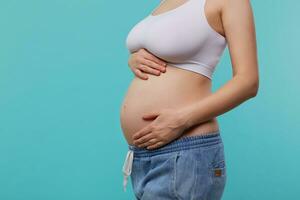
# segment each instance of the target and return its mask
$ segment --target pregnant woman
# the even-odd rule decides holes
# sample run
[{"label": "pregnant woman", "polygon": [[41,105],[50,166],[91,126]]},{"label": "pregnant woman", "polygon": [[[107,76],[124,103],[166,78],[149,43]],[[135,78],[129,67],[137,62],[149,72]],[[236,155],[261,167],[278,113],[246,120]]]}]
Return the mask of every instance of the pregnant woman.
[{"label": "pregnant woman", "polygon": [[[158,7],[132,28],[127,37],[126,43],[131,55],[128,63],[135,75],[128,90],[120,110],[120,120],[123,132],[128,144],[128,150],[123,167],[125,191],[128,177],[130,175],[135,197],[144,200],[169,200],[173,199],[188,200],[219,200],[222,196],[226,180],[226,168],[223,143],[221,138],[221,134],[216,117],[232,109],[248,99],[255,97],[257,93],[259,84],[255,29],[252,9],[249,0],[163,0]],[[213,94],[211,91],[213,73],[227,45],[230,53],[233,78]],[[235,133],[229,133],[234,137]]]}]

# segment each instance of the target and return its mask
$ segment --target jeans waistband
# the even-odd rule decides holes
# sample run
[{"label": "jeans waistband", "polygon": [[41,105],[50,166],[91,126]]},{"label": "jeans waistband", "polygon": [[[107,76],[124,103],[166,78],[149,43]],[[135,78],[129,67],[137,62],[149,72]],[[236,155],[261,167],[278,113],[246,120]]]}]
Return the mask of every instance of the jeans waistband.
[{"label": "jeans waistband", "polygon": [[155,155],[160,154],[172,152],[181,150],[185,150],[200,147],[205,147],[215,145],[223,142],[219,130],[218,130],[216,131],[201,135],[187,136],[182,137],[178,139],[174,140],[167,144],[159,148],[153,149],[149,149],[149,150],[144,147],[140,147],[132,145],[128,145],[129,150],[133,152],[134,153],[134,157],[146,157]]}]

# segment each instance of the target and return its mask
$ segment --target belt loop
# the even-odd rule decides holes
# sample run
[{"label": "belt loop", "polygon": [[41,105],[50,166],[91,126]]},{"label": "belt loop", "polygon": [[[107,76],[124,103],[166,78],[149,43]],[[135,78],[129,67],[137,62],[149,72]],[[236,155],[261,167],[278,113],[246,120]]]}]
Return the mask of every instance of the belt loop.
[{"label": "belt loop", "polygon": [[122,171],[123,171],[124,178],[123,180],[123,184],[124,192],[126,192],[126,188],[128,176],[131,174],[132,169],[132,165],[134,152],[132,150],[128,150],[125,161],[123,165]]}]

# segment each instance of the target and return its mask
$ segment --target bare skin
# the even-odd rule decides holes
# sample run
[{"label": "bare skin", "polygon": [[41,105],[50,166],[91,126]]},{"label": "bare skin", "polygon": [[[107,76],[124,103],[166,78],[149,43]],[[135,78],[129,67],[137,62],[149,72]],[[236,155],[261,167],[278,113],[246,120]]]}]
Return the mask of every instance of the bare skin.
[{"label": "bare skin", "polygon": [[[231,59],[233,76],[227,83],[214,93],[211,92],[211,80],[206,77],[193,72],[174,67],[167,64],[165,73],[159,73],[150,70],[151,64],[143,66],[143,69],[136,67],[131,67],[136,76],[133,80],[129,88],[121,109],[121,125],[126,139],[129,144],[150,149],[158,148],[170,142],[175,139],[185,136],[198,135],[209,133],[219,130],[218,123],[216,117],[232,109],[248,99],[255,97],[257,93],[259,84],[257,54],[254,21],[251,6],[249,0],[207,0],[205,7],[205,14],[208,21],[212,28],[226,38]],[[158,7],[152,15],[158,15],[173,9],[187,1],[179,0],[166,0],[159,9]],[[160,63],[160,67],[156,66],[156,70],[165,71],[162,67],[164,63]],[[156,60],[157,63],[161,62]]]}]

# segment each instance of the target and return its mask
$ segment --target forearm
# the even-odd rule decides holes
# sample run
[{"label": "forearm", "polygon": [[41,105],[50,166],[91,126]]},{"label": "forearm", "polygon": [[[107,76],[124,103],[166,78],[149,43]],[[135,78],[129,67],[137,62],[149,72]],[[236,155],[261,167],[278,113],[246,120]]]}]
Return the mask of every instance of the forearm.
[{"label": "forearm", "polygon": [[224,85],[216,92],[211,94],[200,101],[182,108],[180,111],[183,117],[187,128],[200,123],[204,122],[222,114],[228,111],[237,106],[243,102],[255,96],[257,92],[258,88],[258,82],[248,80],[240,76],[234,77]]}]

